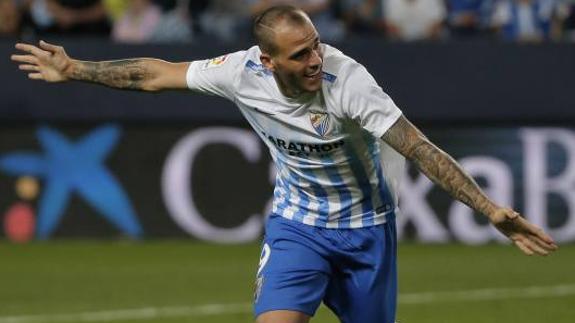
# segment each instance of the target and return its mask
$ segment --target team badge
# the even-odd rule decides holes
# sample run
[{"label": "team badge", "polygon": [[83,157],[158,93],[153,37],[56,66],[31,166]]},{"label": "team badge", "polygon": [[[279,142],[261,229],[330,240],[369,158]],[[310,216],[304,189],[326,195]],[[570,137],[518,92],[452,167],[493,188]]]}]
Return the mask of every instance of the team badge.
[{"label": "team badge", "polygon": [[226,61],[229,55],[224,55],[217,57],[207,60],[204,64],[203,69],[207,69],[220,66],[224,64]]},{"label": "team badge", "polygon": [[329,118],[327,113],[320,111],[310,111],[310,120],[313,127],[319,135],[323,137],[327,132],[329,128]]}]

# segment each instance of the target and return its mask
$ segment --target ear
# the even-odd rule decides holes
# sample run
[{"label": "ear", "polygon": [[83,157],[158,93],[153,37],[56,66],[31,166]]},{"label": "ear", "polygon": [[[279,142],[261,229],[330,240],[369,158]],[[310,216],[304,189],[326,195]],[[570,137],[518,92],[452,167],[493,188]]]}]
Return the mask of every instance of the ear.
[{"label": "ear", "polygon": [[265,68],[273,72],[275,72],[275,65],[273,61],[273,59],[270,55],[266,53],[262,53],[260,56],[260,60]]}]

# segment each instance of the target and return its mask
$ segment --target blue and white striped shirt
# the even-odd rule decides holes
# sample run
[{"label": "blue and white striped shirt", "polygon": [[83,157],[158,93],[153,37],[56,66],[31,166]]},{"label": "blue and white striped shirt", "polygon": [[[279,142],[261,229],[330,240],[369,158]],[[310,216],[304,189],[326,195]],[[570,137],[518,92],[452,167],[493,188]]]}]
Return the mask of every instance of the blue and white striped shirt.
[{"label": "blue and white striped shirt", "polygon": [[331,228],[357,228],[385,223],[387,214],[395,211],[397,206],[396,185],[404,159],[381,141],[381,137],[401,115],[400,110],[363,66],[329,45],[321,45],[323,54],[323,81],[322,90],[305,98],[295,99],[285,97],[280,91],[272,73],[264,68],[259,61],[260,51],[257,47],[208,60],[192,62],[188,71],[187,78],[189,88],[196,91],[221,96],[232,100],[268,147],[276,166],[276,183],[274,193],[273,212],[286,218],[310,225]]}]

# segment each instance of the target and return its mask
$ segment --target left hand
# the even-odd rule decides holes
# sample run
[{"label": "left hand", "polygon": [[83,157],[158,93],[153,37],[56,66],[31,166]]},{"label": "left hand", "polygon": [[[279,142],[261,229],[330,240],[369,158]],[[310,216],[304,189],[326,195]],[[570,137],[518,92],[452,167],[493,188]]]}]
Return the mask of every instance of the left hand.
[{"label": "left hand", "polygon": [[513,210],[508,208],[497,208],[489,217],[490,222],[502,233],[510,239],[524,254],[529,255],[538,254],[544,256],[557,249],[558,247],[550,236],[545,233],[542,229],[530,223]]}]

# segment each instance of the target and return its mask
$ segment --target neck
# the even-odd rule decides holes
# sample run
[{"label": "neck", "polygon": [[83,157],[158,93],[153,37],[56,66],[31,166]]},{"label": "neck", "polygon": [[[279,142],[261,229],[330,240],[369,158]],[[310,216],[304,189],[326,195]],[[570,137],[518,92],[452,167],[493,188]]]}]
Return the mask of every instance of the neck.
[{"label": "neck", "polygon": [[284,96],[289,98],[292,99],[297,99],[301,97],[305,94],[303,91],[290,87],[283,82],[282,81],[278,76],[274,74],[274,77],[280,91]]},{"label": "neck", "polygon": [[274,74],[274,77],[280,91],[288,100],[303,103],[308,101],[314,97],[318,93],[314,92],[310,92],[304,91],[290,87],[281,81],[281,79]]}]

